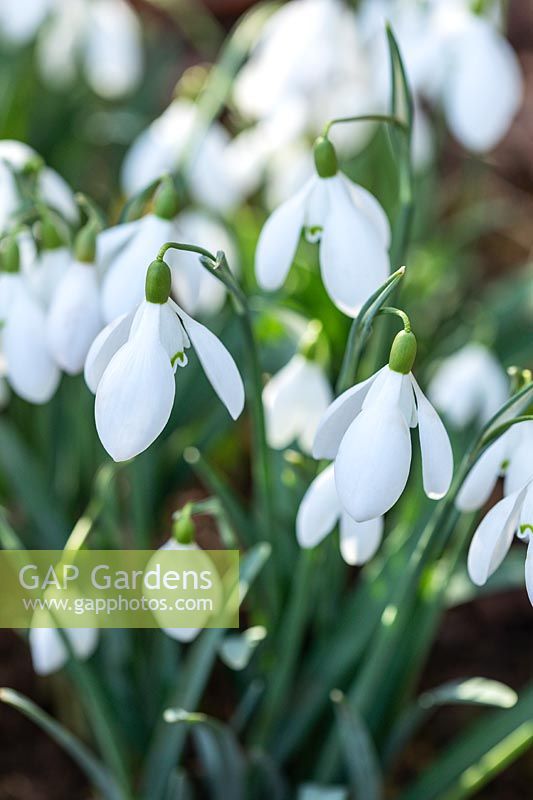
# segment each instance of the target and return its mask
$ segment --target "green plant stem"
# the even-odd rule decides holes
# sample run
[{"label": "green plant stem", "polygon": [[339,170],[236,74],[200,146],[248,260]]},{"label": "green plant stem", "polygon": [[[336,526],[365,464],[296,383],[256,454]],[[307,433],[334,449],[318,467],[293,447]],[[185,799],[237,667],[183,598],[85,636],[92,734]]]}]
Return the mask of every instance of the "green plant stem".
[{"label": "green plant stem", "polygon": [[376,122],[391,125],[406,133],[408,132],[408,127],[403,121],[396,117],[391,115],[371,114],[367,114],[363,115],[359,115],[332,119],[326,124],[323,130],[323,135],[327,137],[332,126],[339,124],[363,122]]},{"label": "green plant stem", "polygon": [[390,315],[399,317],[402,321],[404,328],[405,333],[411,333],[411,325],[410,320],[407,314],[402,310],[395,307],[383,307],[379,309],[378,314],[383,315]]}]

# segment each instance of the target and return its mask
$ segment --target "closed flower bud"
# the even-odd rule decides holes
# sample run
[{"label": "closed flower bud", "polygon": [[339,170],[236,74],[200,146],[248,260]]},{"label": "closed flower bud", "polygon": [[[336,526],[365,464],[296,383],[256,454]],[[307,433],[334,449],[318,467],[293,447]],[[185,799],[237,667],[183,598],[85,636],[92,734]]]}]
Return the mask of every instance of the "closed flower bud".
[{"label": "closed flower bud", "polygon": [[154,199],[154,213],[161,218],[170,220],[174,218],[178,212],[180,204],[179,201],[179,196],[176,190],[173,182],[170,176],[166,176],[162,179]]},{"label": "closed flower bud", "polygon": [[393,341],[390,353],[389,362],[389,366],[392,371],[402,374],[406,374],[410,373],[416,357],[417,347],[417,342],[413,333],[404,330],[398,333]]}]

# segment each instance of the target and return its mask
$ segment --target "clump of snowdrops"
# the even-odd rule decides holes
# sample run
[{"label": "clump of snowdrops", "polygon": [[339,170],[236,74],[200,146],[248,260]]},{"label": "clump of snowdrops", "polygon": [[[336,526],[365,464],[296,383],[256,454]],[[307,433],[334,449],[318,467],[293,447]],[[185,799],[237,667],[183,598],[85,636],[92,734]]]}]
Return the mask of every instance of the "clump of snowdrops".
[{"label": "clump of snowdrops", "polygon": [[[100,797],[125,799],[295,797],[304,800],[383,797],[397,761],[430,714],[442,704],[467,703],[496,708],[462,731],[410,785],[394,788],[401,800],[468,796],[531,744],[530,710],[533,688],[514,689],[474,674],[417,695],[417,685],[444,609],[491,590],[491,578],[509,552],[508,583],[525,585],[533,604],[533,550],[520,551],[533,532],[533,385],[521,347],[497,342],[499,307],[489,295],[453,336],[443,323],[442,303],[462,307],[447,291],[449,262],[442,271],[421,238],[430,213],[421,170],[432,171],[438,184],[439,154],[426,108],[440,109],[455,138],[473,153],[489,150],[505,134],[520,103],[521,73],[490,4],[434,1],[402,13],[400,3],[362,3],[357,13],[337,0],[294,0],[280,9],[260,8],[238,23],[195,97],[184,92],[135,140],[124,161],[121,180],[128,199],[110,220],[91,199],[72,190],[29,146],[13,141],[0,141],[0,325],[0,462],[6,509],[0,523],[3,547],[206,547],[201,533],[208,515],[217,546],[241,550],[241,630],[112,631],[32,629],[28,638],[34,669],[43,676],[64,670],[76,689],[91,732],[69,731],[20,694],[5,688],[0,696],[46,730],[77,762]],[[94,61],[95,42],[75,29],[90,84],[106,97],[132,89],[141,69],[137,19],[117,2],[130,42]],[[45,4],[30,26],[0,11],[0,27],[26,41],[39,32],[41,63],[60,13]],[[225,104],[249,122],[232,139],[218,118]],[[83,13],[105,15],[114,3],[80,2]],[[501,475],[504,497],[485,509]],[[203,489],[192,501],[179,499],[192,483]],[[519,299],[515,311],[520,341],[524,310]],[[518,294],[532,293],[526,270]],[[382,24],[386,12],[398,36]],[[262,187],[270,213],[259,202]]]}]

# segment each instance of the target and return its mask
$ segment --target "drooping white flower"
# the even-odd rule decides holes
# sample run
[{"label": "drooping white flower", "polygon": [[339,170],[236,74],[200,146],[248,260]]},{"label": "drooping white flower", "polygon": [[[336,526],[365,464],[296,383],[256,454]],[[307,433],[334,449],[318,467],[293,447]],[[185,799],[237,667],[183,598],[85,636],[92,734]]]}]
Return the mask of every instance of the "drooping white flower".
[{"label": "drooping white flower", "polygon": [[230,143],[230,136],[219,122],[212,123],[207,130],[195,135],[199,121],[198,107],[184,98],[174,101],[146,130],[139,135],[127,153],[122,166],[122,185],[129,196],[140,191],[153,181],[176,170],[187,148],[191,148],[186,161],[186,175],[192,196],[199,204],[220,213],[226,213],[239,204],[244,197],[234,169],[234,161],[227,158],[227,149]]},{"label": "drooping white flower", "polygon": [[317,364],[307,359],[304,355],[297,353],[284,367],[269,380],[263,391],[263,401],[265,412],[266,434],[269,445],[276,449],[284,449],[296,439],[304,452],[310,453],[315,433],[319,422],[332,400],[332,390],[322,368]]},{"label": "drooping white flower", "polygon": [[[197,637],[202,628],[170,628],[164,627],[160,629],[171,638],[184,643],[192,641]],[[170,537],[157,551],[190,551],[199,550],[198,546],[194,541],[187,544],[179,543],[174,537]]]},{"label": "drooping white flower", "polygon": [[[29,642],[33,666],[36,673],[43,676],[58,671],[68,660],[69,654],[61,635],[56,628],[31,628],[29,632]],[[66,636],[73,651],[78,659],[88,659],[96,649],[98,642],[98,628],[65,628],[62,632]]]},{"label": "drooping white flower", "polygon": [[47,341],[51,354],[61,368],[69,374],[77,374],[83,371],[86,358],[91,345],[103,326],[100,307],[100,294],[96,270],[94,263],[73,259],[55,290],[48,313],[47,322]]},{"label": "drooping white flower", "polygon": [[68,0],[68,2],[55,2],[49,23],[40,32],[37,50],[39,68],[44,78],[56,88],[65,89],[75,81],[79,63],[89,85],[95,93],[105,98],[117,98],[134,90],[141,79],[143,67],[142,32],[140,24],[134,11],[125,0]]},{"label": "drooping white flower", "polygon": [[[31,160],[38,157],[37,152],[24,143],[14,140],[0,140],[0,232],[5,230],[13,216],[19,208],[22,202],[13,172],[18,172],[24,169]],[[37,189],[43,202],[60,213],[70,222],[75,223],[78,219],[78,212],[73,193],[62,177],[49,167],[45,166],[38,170],[37,179]]]},{"label": "drooping white flower", "polygon": [[279,288],[283,283],[292,263],[303,230],[311,241],[320,240],[319,258],[322,278],[327,292],[337,307],[350,316],[356,316],[360,307],[377,288],[386,281],[390,269],[388,251],[390,240],[390,229],[388,220],[380,204],[371,193],[348,180],[337,168],[335,151],[328,139],[321,138],[315,145],[315,161],[317,172],[296,195],[281,205],[266,221],[258,241],[255,264],[257,280],[263,289],[272,290]]},{"label": "drooping white flower", "polygon": [[314,479],[303,498],[297,514],[296,527],[297,539],[302,548],[312,548],[319,544],[333,529],[340,519],[340,548],[343,559],[350,565],[359,565],[367,562],[372,558],[380,544],[383,532],[383,518],[379,517],[362,522],[355,522],[343,508],[336,488],[333,463]]},{"label": "drooping white flower", "polygon": [[500,475],[504,475],[504,495],[508,497],[521,489],[533,476],[533,421],[524,421],[514,425],[489,446],[474,465],[463,484],[457,496],[456,504],[462,511],[473,511],[482,507],[489,498]]},{"label": "drooping white flower", "polygon": [[485,152],[495,147],[507,132],[521,104],[523,92],[523,80],[517,56],[501,32],[501,15],[489,13],[475,14],[470,3],[462,0],[432,0],[426,3],[405,3],[400,0],[366,0],[361,11],[362,26],[367,32],[370,47],[374,52],[373,58],[374,70],[381,81],[381,95],[386,96],[389,90],[390,76],[385,57],[387,45],[384,29],[385,20],[391,23],[400,46],[410,84],[416,94],[442,107],[450,130],[463,146],[475,152]]},{"label": "drooping white flower", "polygon": [[501,564],[510,548],[515,535],[528,543],[528,547],[525,566],[525,580],[529,598],[533,606],[533,547],[531,543],[533,538],[533,489],[530,482],[506,496],[490,509],[477,528],[470,545],[467,564],[470,577],[476,585],[482,586]]},{"label": "drooping white flower", "polygon": [[29,3],[22,4],[17,0],[3,0],[0,4],[0,38],[7,40],[10,44],[21,46],[31,41],[53,6],[55,0],[33,0]]},{"label": "drooping white flower", "polygon": [[465,346],[441,362],[429,384],[428,391],[429,398],[436,408],[444,414],[455,427],[463,427],[475,421],[482,423],[487,422],[508,397],[508,379],[503,369],[489,350],[481,344],[473,343]]},{"label": "drooping white flower", "polygon": [[335,480],[339,498],[343,508],[354,520],[362,522],[381,516],[394,505],[403,492],[409,475],[411,460],[411,440],[408,428],[418,426],[422,458],[423,483],[426,494],[433,500],[444,496],[449,489],[453,472],[453,456],[447,433],[439,417],[421,390],[410,370],[414,361],[416,345],[411,333],[401,332],[394,340],[389,363],[369,379],[352,387],[339,396],[328,409],[319,426],[313,448],[315,458],[335,459]]},{"label": "drooping white flower", "polygon": [[188,362],[184,351],[192,345],[212,386],[235,420],[240,415],[244,402],[244,389],[239,372],[232,357],[218,338],[205,327],[193,319],[169,298],[171,280],[169,268],[163,261],[151,263],[147,277],[146,300],[142,301],[135,313],[123,315],[107,326],[97,337],[88,354],[85,367],[85,378],[90,389],[96,394],[95,415],[97,429],[102,443],[111,456],[117,461],[127,460],[142,452],[159,436],[169,419],[175,396],[175,372],[178,366],[185,366]]},{"label": "drooping white flower", "polygon": [[[267,122],[276,139],[282,137],[294,141],[306,134],[313,137],[318,135],[328,120],[341,116],[369,113],[378,110],[374,74],[356,14],[339,0],[295,0],[284,5],[271,16],[235,82],[234,101],[243,116],[261,123]],[[368,129],[361,125],[349,131],[340,131],[336,142],[343,150],[356,151],[368,137]]]},{"label": "drooping white flower", "polygon": [[5,374],[10,385],[18,395],[29,402],[40,404],[48,402],[55,392],[60,381],[60,371],[49,350],[46,339],[46,311],[21,273],[18,273],[0,273],[0,294],[6,305],[2,304],[2,344],[5,361]]}]

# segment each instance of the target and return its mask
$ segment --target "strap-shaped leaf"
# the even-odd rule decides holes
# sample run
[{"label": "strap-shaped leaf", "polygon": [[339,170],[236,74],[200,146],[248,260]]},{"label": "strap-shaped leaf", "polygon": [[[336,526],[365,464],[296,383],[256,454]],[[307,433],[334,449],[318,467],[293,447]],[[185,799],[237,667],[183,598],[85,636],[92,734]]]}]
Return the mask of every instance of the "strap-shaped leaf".
[{"label": "strap-shaped leaf", "polygon": [[331,696],[335,711],[338,732],[351,787],[355,800],[380,800],[383,796],[383,781],[376,751],[369,731],[364,721],[354,708],[349,706],[341,692],[334,689]]}]

